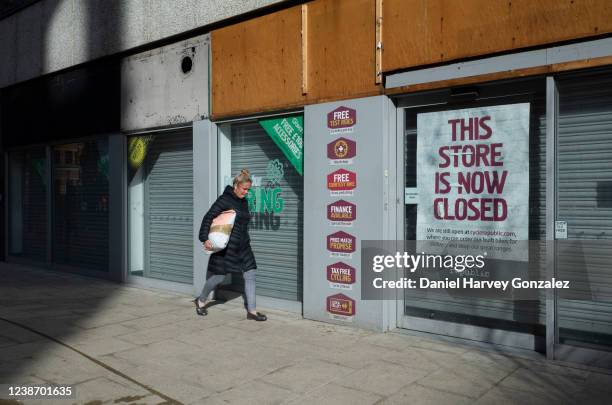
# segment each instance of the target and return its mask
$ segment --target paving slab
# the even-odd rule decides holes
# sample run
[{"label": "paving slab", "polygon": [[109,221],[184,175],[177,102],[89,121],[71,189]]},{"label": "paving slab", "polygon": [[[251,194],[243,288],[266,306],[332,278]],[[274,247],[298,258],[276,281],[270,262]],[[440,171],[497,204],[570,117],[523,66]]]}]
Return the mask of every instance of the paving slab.
[{"label": "paving slab", "polygon": [[417,382],[421,385],[427,387],[461,395],[475,399],[479,398],[512,372],[508,369],[479,365],[462,363],[464,364],[456,364],[456,367],[444,367],[427,375]]},{"label": "paving slab", "polygon": [[[568,399],[560,398],[553,402],[550,397],[539,395],[533,392],[519,391],[502,387],[494,387],[477,400],[474,404],[481,405],[512,405],[519,404],[542,405],[560,404],[561,405],[574,403]],[[591,402],[586,404],[591,405]]]},{"label": "paving slab", "polygon": [[418,380],[425,378],[429,373],[426,371],[415,369],[407,365],[402,366],[388,363],[383,361],[377,361],[340,379],[337,383],[345,387],[377,394],[382,397],[394,394],[404,387]]},{"label": "paving slab", "polygon": [[[135,368],[131,368],[124,370],[125,374],[145,385],[151,387],[169,397],[181,403],[189,403],[204,398],[208,397],[214,393],[214,391],[200,384],[195,383],[186,378],[189,374],[198,373],[197,369],[183,367],[178,369],[176,368],[165,369],[161,368],[154,368],[147,366],[140,366]],[[207,402],[200,402],[204,404]]]},{"label": "paving slab", "polygon": [[52,337],[69,346],[64,346],[19,326],[0,321],[0,383],[75,384],[80,395],[74,403],[109,404],[163,403],[166,397],[183,404],[374,404],[490,404],[607,403],[612,394],[612,372],[513,354],[424,336],[393,332],[379,333],[348,326],[304,320],[298,315],[261,307],[270,316],[267,322],[247,321],[241,299],[213,304],[207,317],[196,316],[190,296],[132,287],[65,274],[45,273],[23,266],[17,271],[0,262],[0,315]]},{"label": "paving slab", "polygon": [[464,405],[471,404],[475,401],[471,398],[420,385],[415,383],[408,386],[396,393],[380,401],[380,404],[389,405],[404,405],[408,404],[415,405],[438,405],[443,404]]},{"label": "paving slab", "polygon": [[368,405],[380,403],[382,397],[369,392],[365,392],[354,389],[347,388],[336,384],[328,384],[307,393],[303,396],[288,402],[290,404],[300,405],[319,404],[357,405]]},{"label": "paving slab", "polygon": [[241,384],[233,388],[215,395],[206,398],[202,398],[199,403],[204,404],[212,403],[217,404],[225,404],[246,405],[255,404],[276,405],[286,403],[299,396],[299,395],[287,389],[261,381],[252,381],[247,383]]},{"label": "paving slab", "polygon": [[310,391],[318,386],[322,386],[335,380],[341,380],[356,371],[350,368],[317,360],[306,360],[297,364],[284,367],[274,371],[261,378],[262,381],[285,388],[297,393],[305,393]]},{"label": "paving slab", "polygon": [[501,387],[512,389],[525,392],[531,392],[548,398],[552,401],[565,401],[583,390],[584,380],[578,380],[573,377],[555,374],[539,372],[527,369],[520,368],[504,379],[500,384]]}]

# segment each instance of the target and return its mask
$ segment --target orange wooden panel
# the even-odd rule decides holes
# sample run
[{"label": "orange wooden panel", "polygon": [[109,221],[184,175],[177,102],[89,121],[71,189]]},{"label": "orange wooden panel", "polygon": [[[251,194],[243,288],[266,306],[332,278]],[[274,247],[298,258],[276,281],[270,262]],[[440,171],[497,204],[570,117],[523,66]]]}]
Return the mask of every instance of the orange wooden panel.
[{"label": "orange wooden panel", "polygon": [[375,37],[376,12],[374,0],[318,0],[308,3],[308,52],[309,88],[307,99],[309,103],[352,96],[359,96],[380,93],[380,87],[376,83]]},{"label": "orange wooden panel", "polygon": [[211,35],[212,61],[212,112],[214,117],[244,114],[250,112],[282,108],[303,104],[304,97],[301,92],[301,8],[297,6],[213,31]]},{"label": "orange wooden panel", "polygon": [[512,0],[512,20],[516,47],[522,47],[586,37],[612,32],[612,1],[608,0]]},{"label": "orange wooden panel", "polygon": [[383,4],[383,42],[385,50],[383,54],[383,70],[387,72],[395,70],[508,51],[520,48],[536,46],[612,32],[612,1],[607,0],[398,0],[385,0]]},{"label": "orange wooden panel", "polygon": [[212,114],[214,119],[289,108],[314,103],[380,94],[383,89],[376,82],[375,46],[375,0],[317,0],[307,3],[307,38],[306,61],[308,89],[306,95],[302,94],[301,6],[293,7],[213,31],[211,39],[212,55]]}]

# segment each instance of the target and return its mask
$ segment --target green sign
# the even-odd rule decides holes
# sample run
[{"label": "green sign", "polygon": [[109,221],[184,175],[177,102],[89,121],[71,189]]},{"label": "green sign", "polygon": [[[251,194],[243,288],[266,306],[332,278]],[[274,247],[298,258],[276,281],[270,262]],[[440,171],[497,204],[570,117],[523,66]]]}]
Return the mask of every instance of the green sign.
[{"label": "green sign", "polygon": [[300,175],[303,175],[303,136],[304,132],[303,123],[303,116],[299,115],[297,116],[289,116],[266,119],[259,120],[259,124],[263,127],[266,132],[281,150],[286,157]]},{"label": "green sign", "polygon": [[279,214],[283,211],[284,203],[282,196],[281,180],[284,178],[284,171],[282,162],[277,158],[268,162],[266,173],[268,181],[266,187],[262,187],[262,179],[257,176],[253,175],[253,185],[246,197],[249,204],[249,211],[260,213],[274,213]]},{"label": "green sign", "polygon": [[278,214],[283,211],[284,203],[282,196],[282,189],[279,187],[274,188],[252,187],[249,191],[246,197],[249,205],[249,212],[266,213],[274,213]]}]

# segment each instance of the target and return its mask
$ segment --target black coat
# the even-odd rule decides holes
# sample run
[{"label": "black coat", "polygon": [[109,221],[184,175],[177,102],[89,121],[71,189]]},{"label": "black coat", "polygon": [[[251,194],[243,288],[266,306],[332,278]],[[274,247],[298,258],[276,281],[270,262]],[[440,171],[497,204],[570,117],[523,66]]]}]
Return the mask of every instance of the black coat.
[{"label": "black coat", "polygon": [[222,212],[231,209],[236,210],[236,219],[226,248],[211,255],[208,265],[208,271],[214,274],[225,274],[229,272],[242,272],[257,268],[254,255],[250,245],[250,238],[248,232],[248,224],[250,220],[250,215],[246,198],[241,199],[236,196],[231,186],[227,186],[221,196],[219,196],[202,220],[201,227],[199,233],[199,241],[204,242],[207,240],[212,220]]}]

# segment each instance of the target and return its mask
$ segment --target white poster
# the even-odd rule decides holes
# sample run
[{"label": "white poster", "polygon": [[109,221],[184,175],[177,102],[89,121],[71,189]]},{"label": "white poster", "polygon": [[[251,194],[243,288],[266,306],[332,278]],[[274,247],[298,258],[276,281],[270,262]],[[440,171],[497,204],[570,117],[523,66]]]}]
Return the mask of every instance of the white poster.
[{"label": "white poster", "polygon": [[417,114],[417,185],[419,192],[419,199],[417,215],[417,239],[435,241],[478,241],[510,244],[514,241],[528,240],[529,206],[529,103],[517,104]]}]

